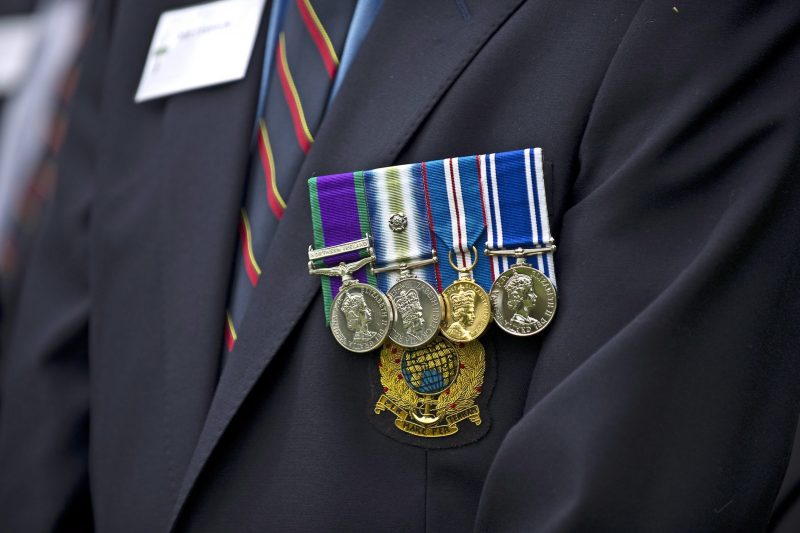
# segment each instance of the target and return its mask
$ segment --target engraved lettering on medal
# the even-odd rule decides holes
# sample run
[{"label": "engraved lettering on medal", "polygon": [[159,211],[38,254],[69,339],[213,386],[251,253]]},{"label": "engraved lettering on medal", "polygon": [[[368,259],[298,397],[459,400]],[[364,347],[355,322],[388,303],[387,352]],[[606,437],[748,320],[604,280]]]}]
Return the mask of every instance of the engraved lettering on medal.
[{"label": "engraved lettering on medal", "polygon": [[387,293],[394,307],[396,314],[394,322],[389,333],[389,339],[403,347],[418,347],[430,341],[436,333],[440,324],[442,316],[441,306],[437,292],[431,285],[417,278],[406,278],[393,285]]},{"label": "engraved lettering on medal", "polygon": [[490,294],[492,305],[492,312],[495,322],[506,332],[522,336],[533,335],[543,330],[550,322],[555,314],[556,306],[556,295],[555,288],[547,277],[539,271],[527,264],[517,264],[499,276],[493,285]]},{"label": "engraved lettering on medal", "polygon": [[360,353],[370,351],[380,346],[387,334],[391,322],[389,304],[385,296],[372,286],[361,284],[353,284],[343,289],[334,300],[331,313],[331,330],[338,341],[344,347],[351,351]]}]

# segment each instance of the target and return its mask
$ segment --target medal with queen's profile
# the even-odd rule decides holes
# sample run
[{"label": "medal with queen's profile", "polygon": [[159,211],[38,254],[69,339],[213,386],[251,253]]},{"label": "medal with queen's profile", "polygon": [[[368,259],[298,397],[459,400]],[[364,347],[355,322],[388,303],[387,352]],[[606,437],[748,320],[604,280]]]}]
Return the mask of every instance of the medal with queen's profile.
[{"label": "medal with queen's profile", "polygon": [[343,347],[353,352],[362,353],[371,351],[381,346],[386,338],[392,321],[391,307],[387,298],[377,289],[369,285],[356,282],[346,284],[333,300],[331,308],[330,328],[335,338]]},{"label": "medal with queen's profile", "polygon": [[408,276],[401,278],[398,282],[388,289],[387,294],[393,306],[395,318],[388,333],[389,339],[399,346],[406,348],[416,348],[426,344],[437,334],[442,318],[442,308],[441,299],[437,291],[429,283],[417,278]]},{"label": "medal with queen's profile", "polygon": [[458,268],[449,256],[451,266],[459,273],[459,278],[443,291],[442,296],[445,306],[445,315],[441,329],[442,334],[450,340],[458,342],[469,342],[478,338],[486,329],[491,319],[491,306],[489,297],[485,290],[472,279],[471,272],[477,263],[478,257],[477,252],[473,246],[475,260],[470,267]]},{"label": "medal with queen's profile", "polygon": [[526,262],[513,265],[496,279],[490,290],[493,317],[496,324],[506,332],[519,336],[529,336],[540,332],[551,322],[556,310],[557,302],[556,290],[549,278]]},{"label": "medal with queen's profile", "polygon": [[445,319],[441,329],[444,336],[451,340],[461,342],[468,342],[476,339],[484,332],[490,321],[490,301],[488,295],[478,284],[471,280],[465,279],[456,281],[443,291],[443,299],[445,303]]}]

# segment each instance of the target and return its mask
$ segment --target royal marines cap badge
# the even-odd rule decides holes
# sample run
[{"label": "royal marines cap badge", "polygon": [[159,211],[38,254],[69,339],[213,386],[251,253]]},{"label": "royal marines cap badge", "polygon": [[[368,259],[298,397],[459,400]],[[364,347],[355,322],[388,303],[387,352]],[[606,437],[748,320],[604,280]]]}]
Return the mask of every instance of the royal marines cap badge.
[{"label": "royal marines cap badge", "polygon": [[374,408],[376,415],[388,411],[395,415],[395,426],[403,432],[420,437],[445,437],[458,433],[460,422],[467,420],[476,425],[482,424],[480,409],[475,401],[482,391],[486,366],[484,349],[479,341],[460,344],[455,344],[442,336],[438,336],[422,348],[404,349],[390,342],[386,343],[381,352],[378,364],[383,391]]}]

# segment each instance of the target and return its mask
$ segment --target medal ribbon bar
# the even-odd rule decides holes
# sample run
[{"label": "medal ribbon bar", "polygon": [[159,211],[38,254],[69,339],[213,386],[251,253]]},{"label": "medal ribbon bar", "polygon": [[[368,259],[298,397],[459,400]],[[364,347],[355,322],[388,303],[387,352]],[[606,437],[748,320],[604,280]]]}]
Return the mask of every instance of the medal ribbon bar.
[{"label": "medal ribbon bar", "polygon": [[[472,248],[479,241],[485,230],[481,201],[479,156],[468,156],[421,163],[421,173],[434,235],[437,254],[442,262],[452,254],[456,265],[460,268],[470,268],[476,259],[472,252]],[[489,261],[479,260],[472,271],[475,281],[486,290],[490,288],[492,280]],[[458,272],[451,268],[443,267],[439,269],[442,286],[449,286],[458,279]]]},{"label": "medal ribbon bar", "polygon": [[422,180],[421,164],[410,164],[366,171],[364,177],[371,233],[374,239],[378,288],[385,292],[400,279],[400,271],[391,267],[405,264],[414,267],[414,276],[441,290],[437,273],[437,266],[430,261],[433,257],[433,248],[428,210]]},{"label": "medal ribbon bar", "polygon": [[493,282],[515,262],[514,251],[521,249],[528,263],[548,277],[555,287],[556,282],[553,258],[554,245],[550,231],[543,172],[542,149],[536,148],[477,156],[480,162],[481,173],[480,178],[483,213],[487,229],[486,248]]},{"label": "medal ribbon bar", "polygon": [[[317,177],[308,180],[315,250],[310,251],[309,257],[322,257],[313,262],[317,266],[334,267],[343,262],[354,263],[370,255],[369,249],[361,247],[351,251],[349,244],[355,241],[360,242],[369,235],[369,225],[365,195],[363,171]],[[321,277],[326,323],[330,321],[331,302],[341,289],[342,280],[336,277]],[[369,269],[363,267],[352,275],[359,281],[376,287],[376,279]],[[337,255],[323,252],[320,249],[341,246],[344,251]]]}]

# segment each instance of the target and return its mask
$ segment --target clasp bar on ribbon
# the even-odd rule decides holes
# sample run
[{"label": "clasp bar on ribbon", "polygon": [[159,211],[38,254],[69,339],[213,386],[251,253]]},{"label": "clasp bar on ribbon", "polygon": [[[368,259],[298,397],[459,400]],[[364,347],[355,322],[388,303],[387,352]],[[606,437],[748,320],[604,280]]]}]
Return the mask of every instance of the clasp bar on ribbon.
[{"label": "clasp bar on ribbon", "polygon": [[438,261],[435,249],[431,251],[431,258],[398,263],[381,267],[373,267],[372,271],[376,274],[394,271],[400,271],[402,279],[404,274],[410,274],[411,269],[418,268],[438,263]]},{"label": "clasp bar on ribbon", "polygon": [[322,248],[316,250],[311,246],[309,246],[308,256],[310,261],[315,261],[326,258],[339,255],[350,252],[357,251],[362,249],[371,250],[371,238],[368,234],[366,237],[352,241],[333,246]]},{"label": "clasp bar on ribbon", "polygon": [[[308,255],[309,259],[308,266],[308,274],[341,277],[343,284],[348,284],[354,281],[353,274],[365,266],[372,263],[376,260],[374,250],[371,245],[371,237],[368,235],[363,238],[333,246],[317,249],[316,250],[309,246]],[[342,262],[335,266],[327,267],[317,267],[314,262],[321,259],[333,257],[360,250],[366,250],[368,255],[356,261],[348,263]]]},{"label": "clasp bar on ribbon", "polygon": [[548,245],[539,247],[529,248],[523,248],[519,247],[512,250],[500,249],[490,249],[487,247],[484,252],[486,256],[502,256],[515,257],[518,264],[524,263],[526,257],[553,252],[557,249],[553,239],[551,238]]}]

